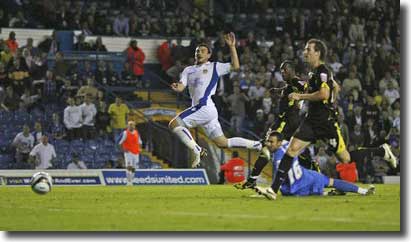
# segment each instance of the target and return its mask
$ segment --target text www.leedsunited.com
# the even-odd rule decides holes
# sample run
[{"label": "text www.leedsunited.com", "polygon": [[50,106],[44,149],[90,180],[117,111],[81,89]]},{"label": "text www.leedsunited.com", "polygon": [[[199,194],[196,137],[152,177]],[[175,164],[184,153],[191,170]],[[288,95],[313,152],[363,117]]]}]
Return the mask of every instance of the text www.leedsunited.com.
[{"label": "text www.leedsunited.com", "polygon": [[[144,177],[137,177],[133,179],[133,183],[138,184],[205,184],[206,182],[204,178],[200,177],[184,177],[183,179],[183,176],[175,177],[166,176],[162,177],[153,177],[148,176]],[[127,182],[127,178],[113,177],[107,177],[106,180],[107,184],[122,184]]]}]

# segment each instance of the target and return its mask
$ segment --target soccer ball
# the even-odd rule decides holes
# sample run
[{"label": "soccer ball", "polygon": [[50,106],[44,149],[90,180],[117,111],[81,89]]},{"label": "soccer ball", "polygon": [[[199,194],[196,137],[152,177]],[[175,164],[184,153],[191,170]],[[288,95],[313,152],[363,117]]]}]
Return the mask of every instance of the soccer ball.
[{"label": "soccer ball", "polygon": [[52,183],[52,179],[50,175],[48,173],[44,172],[36,172],[32,177],[30,181],[30,184],[32,189],[35,193],[43,195],[51,191]]}]

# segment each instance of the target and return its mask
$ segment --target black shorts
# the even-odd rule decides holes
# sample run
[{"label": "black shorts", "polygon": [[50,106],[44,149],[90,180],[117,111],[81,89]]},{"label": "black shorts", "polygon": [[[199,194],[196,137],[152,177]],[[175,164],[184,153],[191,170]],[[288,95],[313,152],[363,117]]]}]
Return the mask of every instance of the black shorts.
[{"label": "black shorts", "polygon": [[279,121],[274,128],[274,130],[282,134],[285,140],[290,140],[290,139],[298,128],[300,124],[302,119],[298,114],[299,113],[295,113],[287,115],[285,117],[279,120]]},{"label": "black shorts", "polygon": [[300,126],[296,131],[293,136],[294,137],[307,142],[315,143],[318,139],[323,140],[329,145],[330,150],[334,153],[338,154],[346,149],[345,143],[343,138],[341,132],[340,128],[337,122],[333,120],[331,120],[324,122],[313,121],[309,119],[304,119]]}]

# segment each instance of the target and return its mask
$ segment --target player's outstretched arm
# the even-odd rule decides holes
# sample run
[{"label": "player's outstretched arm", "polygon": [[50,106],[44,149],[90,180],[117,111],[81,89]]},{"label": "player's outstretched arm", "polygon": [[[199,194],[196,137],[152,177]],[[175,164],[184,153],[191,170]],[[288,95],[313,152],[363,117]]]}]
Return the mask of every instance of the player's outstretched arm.
[{"label": "player's outstretched arm", "polygon": [[321,87],[320,90],[312,93],[303,94],[294,92],[290,94],[288,96],[290,100],[294,100],[299,101],[299,100],[316,101],[328,100],[330,94],[328,89],[324,87]]},{"label": "player's outstretched arm", "polygon": [[239,60],[236,49],[236,41],[235,36],[233,32],[231,32],[229,33],[224,35],[224,38],[227,45],[229,46],[231,58],[231,65],[232,65],[231,69],[234,71],[238,70],[240,69],[240,65]]},{"label": "player's outstretched arm", "polygon": [[182,92],[185,88],[185,86],[180,82],[177,83],[176,81],[175,83],[173,83],[170,85],[171,89],[177,92]]}]

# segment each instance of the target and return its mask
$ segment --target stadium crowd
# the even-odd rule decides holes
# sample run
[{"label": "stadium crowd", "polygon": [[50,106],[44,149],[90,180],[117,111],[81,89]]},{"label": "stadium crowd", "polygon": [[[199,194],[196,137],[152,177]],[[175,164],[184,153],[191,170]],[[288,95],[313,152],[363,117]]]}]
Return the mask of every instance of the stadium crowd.
[{"label": "stadium crowd", "polygon": [[[295,62],[297,74],[303,79],[308,80],[308,68],[303,62],[302,53],[306,39],[314,37],[324,40],[328,47],[328,62],[342,88],[338,101],[339,121],[344,138],[350,150],[363,146],[377,146],[387,142],[391,145],[396,156],[400,159],[400,16],[399,2],[386,0],[366,1],[356,0],[304,1],[300,0],[282,1],[218,1],[212,10],[207,12],[200,8],[192,1],[113,1],[62,1],[5,1],[0,4],[0,26],[20,28],[53,28],[57,30],[82,30],[73,50],[107,51],[100,38],[95,42],[85,43],[84,36],[91,35],[169,38],[159,47],[158,57],[162,67],[162,76],[169,81],[176,81],[184,67],[194,63],[193,55],[195,46],[202,41],[212,46],[212,57],[214,61],[229,62],[229,51],[223,39],[224,30],[230,29],[237,34],[241,70],[220,80],[217,93],[214,98],[221,116],[231,121],[233,132],[239,133],[248,128],[261,137],[278,115],[279,95],[268,90],[284,86],[278,64],[287,59]],[[94,85],[141,85],[139,81],[145,70],[133,70],[133,62],[125,61],[123,73],[114,72],[111,62],[96,62],[97,72],[92,71],[90,62],[81,63],[64,61],[64,54],[58,51],[58,44],[52,36],[35,47],[29,38],[25,44],[16,42],[11,32],[8,40],[0,40],[0,109],[30,111],[35,107],[47,107],[47,103],[54,103],[68,99],[69,103],[65,110],[52,116],[56,137],[75,138],[91,138],[97,133],[104,136],[110,129],[110,114],[105,93]],[[320,144],[312,153],[324,172],[335,173],[335,165],[329,163],[336,159],[329,155],[325,146]],[[91,115],[82,125],[66,122],[66,111],[71,109]],[[376,158],[368,164],[374,174],[396,174]],[[53,69],[48,67],[47,58],[48,53],[55,53],[56,59]],[[190,46],[181,46],[181,38],[191,38]],[[89,132],[92,126],[96,126],[96,132]],[[171,43],[171,39],[176,39],[176,44]]]}]

